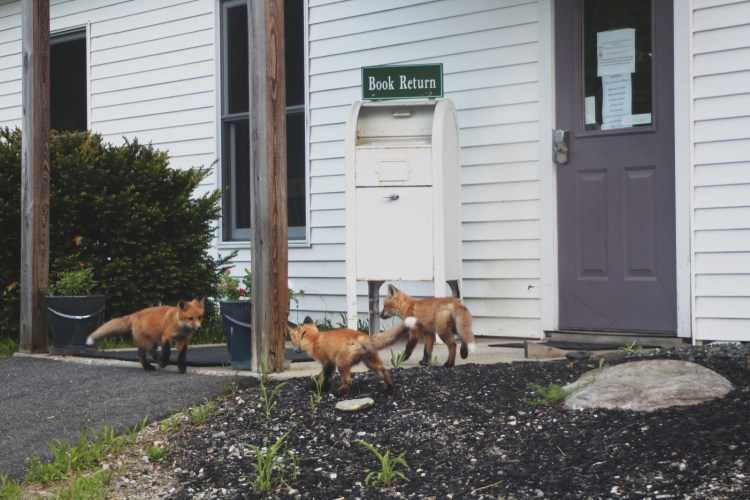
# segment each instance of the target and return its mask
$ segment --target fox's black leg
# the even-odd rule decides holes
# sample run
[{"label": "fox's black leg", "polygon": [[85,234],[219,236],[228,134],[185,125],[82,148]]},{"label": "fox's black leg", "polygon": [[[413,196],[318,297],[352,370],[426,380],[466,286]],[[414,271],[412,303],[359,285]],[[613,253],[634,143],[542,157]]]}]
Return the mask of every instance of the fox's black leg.
[{"label": "fox's black leg", "polygon": [[137,349],[137,354],[140,362],[142,366],[145,370],[155,370],[154,366],[150,364],[147,358],[147,350],[144,348],[139,346]]},{"label": "fox's black leg", "polygon": [[462,359],[466,359],[468,356],[469,350],[468,352],[468,347],[467,343],[462,340],[462,343],[460,349],[460,354]]},{"label": "fox's black leg", "polygon": [[177,362],[178,370],[181,374],[186,372],[186,360],[187,350],[188,346],[186,342],[184,343],[178,343],[178,353]]},{"label": "fox's black leg", "polygon": [[161,352],[160,356],[159,365],[163,368],[168,366],[170,360],[171,346],[170,342],[167,341],[161,344]]},{"label": "fox's black leg", "polygon": [[158,344],[154,343],[156,344],[153,344],[149,352],[153,361],[160,364],[161,360],[161,357],[158,348]]}]

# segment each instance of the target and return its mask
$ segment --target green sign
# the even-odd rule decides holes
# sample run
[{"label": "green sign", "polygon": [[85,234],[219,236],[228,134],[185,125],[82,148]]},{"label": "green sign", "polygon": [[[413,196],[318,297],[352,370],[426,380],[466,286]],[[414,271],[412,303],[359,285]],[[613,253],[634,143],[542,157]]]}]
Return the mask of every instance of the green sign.
[{"label": "green sign", "polygon": [[402,65],[362,67],[362,96],[365,100],[424,98],[434,98],[443,97],[443,77],[442,64],[428,64],[424,65]]}]

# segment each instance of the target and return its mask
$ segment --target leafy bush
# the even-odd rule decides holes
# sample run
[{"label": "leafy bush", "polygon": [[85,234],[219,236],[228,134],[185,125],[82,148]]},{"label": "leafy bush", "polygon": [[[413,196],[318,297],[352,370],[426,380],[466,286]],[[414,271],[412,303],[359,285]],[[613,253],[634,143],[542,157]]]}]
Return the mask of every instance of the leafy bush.
[{"label": "leafy bush", "polygon": [[[118,146],[104,143],[100,135],[89,132],[53,133],[50,145],[50,275],[82,267],[92,268],[97,278],[96,292],[106,295],[108,317],[120,316],[148,306],[202,296],[215,296],[219,275],[233,255],[216,259],[209,252],[220,210],[221,191],[216,190],[200,196],[194,196],[196,188],[212,172],[210,167],[198,167],[182,170],[169,168],[168,154],[133,140]],[[21,139],[20,130],[0,129],[0,238],[4,238],[0,246],[0,336],[18,336],[18,282],[20,277]]]}]

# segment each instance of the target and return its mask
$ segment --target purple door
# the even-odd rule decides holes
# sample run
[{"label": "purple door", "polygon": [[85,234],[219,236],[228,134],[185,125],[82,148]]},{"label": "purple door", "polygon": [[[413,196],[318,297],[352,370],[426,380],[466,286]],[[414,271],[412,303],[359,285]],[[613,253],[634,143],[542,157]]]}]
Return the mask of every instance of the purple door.
[{"label": "purple door", "polygon": [[557,156],[557,178],[559,257],[559,329],[568,330],[676,332],[676,281],[674,183],[673,17],[671,0],[555,0],[556,129],[568,132],[566,141],[561,141],[562,154]]}]

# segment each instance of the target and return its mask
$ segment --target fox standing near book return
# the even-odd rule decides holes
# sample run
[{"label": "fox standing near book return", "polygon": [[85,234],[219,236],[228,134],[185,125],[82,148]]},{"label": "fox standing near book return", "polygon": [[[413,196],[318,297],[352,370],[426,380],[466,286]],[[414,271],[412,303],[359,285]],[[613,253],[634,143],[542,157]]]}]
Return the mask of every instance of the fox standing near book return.
[{"label": "fox standing near book return", "polygon": [[201,330],[204,313],[204,299],[189,301],[180,300],[177,306],[159,306],[146,308],[132,314],[110,320],[102,325],[87,338],[87,345],[94,345],[99,340],[109,335],[131,333],[137,345],[137,352],[139,360],[145,370],[155,370],[154,366],[150,364],[147,358],[148,353],[161,367],[165,367],[169,364],[171,344],[172,339],[176,340],[178,356],[177,365],[180,373],[185,373],[187,349],[191,336]]},{"label": "fox standing near book return", "polygon": [[425,345],[423,358],[420,364],[425,365],[431,362],[436,332],[448,347],[449,354],[444,366],[451,367],[455,366],[456,344],[453,338],[454,333],[461,337],[462,343],[460,350],[461,358],[465,359],[470,351],[475,350],[476,342],[472,330],[472,317],[469,311],[460,301],[452,297],[415,299],[390,284],[380,317],[386,319],[396,315],[402,318],[413,316],[417,318],[418,324],[410,330],[405,352],[405,359],[409,358],[420,337],[424,336]]}]

